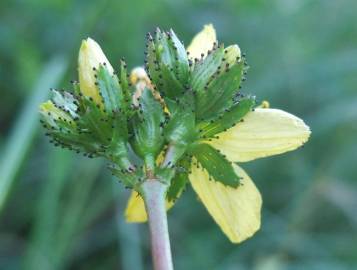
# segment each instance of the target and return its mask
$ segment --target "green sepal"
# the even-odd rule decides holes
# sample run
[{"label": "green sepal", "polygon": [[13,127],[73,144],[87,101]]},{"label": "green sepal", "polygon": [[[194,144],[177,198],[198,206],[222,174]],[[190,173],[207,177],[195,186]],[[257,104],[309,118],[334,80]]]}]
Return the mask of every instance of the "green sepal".
[{"label": "green sepal", "polygon": [[[60,92],[53,89],[53,103],[49,102],[43,105],[43,109],[47,109],[49,113],[42,113],[43,117],[42,121],[49,131],[48,133],[53,139],[56,144],[78,152],[79,151],[91,156],[105,156],[111,159],[115,158],[118,164],[122,164],[124,168],[132,167],[129,160],[127,152],[126,143],[128,139],[127,117],[122,110],[117,110],[109,111],[97,104],[92,98],[81,95],[76,96],[66,91]],[[100,67],[99,74],[100,80],[110,80],[111,76],[104,67]]]},{"label": "green sepal", "polygon": [[123,93],[118,80],[117,76],[109,73],[108,69],[104,65],[100,65],[99,69],[98,69],[96,74],[97,78],[97,83],[99,90],[99,92],[103,100],[104,107],[108,114],[112,114],[122,109],[124,100]]},{"label": "green sepal", "polygon": [[127,66],[124,60],[120,60],[120,67],[118,77],[119,75],[119,84],[122,92],[123,98],[122,111],[129,117],[133,115],[133,110],[131,109],[132,101],[132,95],[134,91],[133,87],[129,81],[129,75],[127,70]]},{"label": "green sepal", "polygon": [[226,159],[224,155],[223,155],[210,145],[203,143],[198,144],[190,146],[190,152],[194,155],[197,160],[208,173],[213,180],[220,182],[225,185],[233,187],[237,187],[240,182],[240,178],[235,172],[231,163]]},{"label": "green sepal", "polygon": [[114,142],[120,139],[122,139],[125,141],[129,140],[128,139],[128,123],[126,115],[122,112],[117,112],[113,114],[111,118],[112,128],[113,129],[112,134],[112,142]]},{"label": "green sepal", "polygon": [[176,201],[184,190],[186,186],[189,181],[188,174],[183,172],[179,172],[181,173],[176,173],[175,175],[171,181],[172,182],[167,192],[167,193],[166,197],[168,201]]},{"label": "green sepal", "polygon": [[185,153],[187,146],[191,143],[197,138],[197,134],[195,126],[194,102],[193,91],[187,91],[184,96],[177,100],[176,106],[167,124],[164,128],[164,134],[165,138],[169,143],[168,151],[169,151],[170,160],[166,160],[169,164],[164,164],[164,166],[174,165],[179,158]]},{"label": "green sepal", "polygon": [[76,99],[71,93],[64,91],[60,92],[54,89],[50,89],[52,90],[52,98],[53,102],[56,106],[57,107],[68,113],[75,120],[78,116],[77,112],[78,108],[78,103]]},{"label": "green sepal", "polygon": [[192,141],[195,137],[195,114],[191,111],[183,110],[179,109],[173,114],[164,129],[165,137],[168,141],[178,143],[188,143]]},{"label": "green sepal", "polygon": [[165,120],[164,112],[162,106],[159,101],[155,99],[150,89],[145,88],[141,96],[138,100],[139,104],[139,107],[136,114],[133,119],[133,126],[134,138],[132,142],[133,147],[135,152],[142,158],[146,160],[150,160],[150,163],[154,163],[157,156],[161,150],[164,142],[162,127]]},{"label": "green sepal", "polygon": [[131,162],[130,162],[127,143],[128,139],[128,130],[126,116],[121,112],[116,112],[112,117],[112,128],[113,130],[112,135],[112,139],[108,148],[106,152],[109,157],[114,162],[118,164],[123,168],[127,170],[131,168],[132,169],[134,168]]},{"label": "green sepal", "polygon": [[127,187],[132,189],[136,189],[145,178],[144,177],[143,170],[127,170],[123,169],[117,165],[116,164],[112,164],[108,166],[108,167],[112,173],[114,175]]},{"label": "green sepal", "polygon": [[95,103],[95,101],[90,97],[82,96],[81,102],[84,106],[84,110],[81,114],[77,122],[79,123],[80,127],[84,127],[83,128],[82,132],[90,132],[95,139],[103,145],[107,145],[111,142],[112,138],[112,117],[107,115],[101,108],[99,104]]},{"label": "green sepal", "polygon": [[[87,155],[92,156],[98,155],[101,149],[99,144],[95,141],[91,135],[86,133],[82,133],[80,127],[76,121],[71,117],[69,112],[64,110],[65,107],[71,107],[70,104],[60,107],[54,103],[49,101],[41,105],[41,122],[44,127],[47,131],[46,135],[52,138],[51,142],[58,146],[79,152],[83,152]],[[60,97],[61,93],[57,92],[57,100],[64,100],[64,96]]]},{"label": "green sepal", "polygon": [[177,200],[184,190],[186,186],[189,181],[188,172],[189,174],[190,164],[190,159],[188,158],[182,158],[178,163],[176,167],[176,171],[175,175],[172,179],[169,188],[167,192],[166,197],[169,201],[173,201]]},{"label": "green sepal", "polygon": [[216,72],[221,65],[224,54],[224,46],[222,45],[218,47],[213,47],[212,51],[202,60],[194,64],[194,68],[192,73],[191,86],[195,92],[201,92],[205,90],[205,86]]},{"label": "green sepal", "polygon": [[244,63],[240,57],[240,51],[235,46],[231,46],[224,50],[224,59],[215,73],[210,78],[203,91],[197,92],[196,105],[198,119],[211,119],[216,115],[222,112],[233,105],[235,94],[239,91],[239,87],[244,73]]},{"label": "green sepal", "polygon": [[163,32],[158,28],[154,38],[148,33],[146,67],[149,77],[163,98],[167,97],[173,99],[174,99],[182,95],[189,81],[189,65],[187,55],[183,45],[172,30],[167,33]]},{"label": "green sepal", "polygon": [[114,140],[106,152],[108,156],[108,159],[112,160],[115,164],[118,164],[120,168],[125,170],[128,171],[132,171],[136,168],[135,167],[131,162],[129,158],[128,149],[125,141],[121,138],[120,138],[115,141]]},{"label": "green sepal", "polygon": [[252,109],[255,104],[255,97],[249,96],[239,100],[239,101],[230,108],[225,110],[221,115],[214,119],[210,121],[201,122],[198,126],[199,134],[200,138],[209,138],[232,127],[242,120],[245,115]]},{"label": "green sepal", "polygon": [[181,83],[183,84],[187,83],[187,82],[189,78],[189,63],[186,50],[184,46],[178,38],[172,29],[170,29],[169,33],[167,33],[169,43],[172,42],[170,49],[174,48],[173,49],[172,55],[174,55],[175,59],[175,61],[172,66],[172,67],[178,78]]},{"label": "green sepal", "polygon": [[177,110],[178,106],[177,99],[175,100],[171,99],[167,97],[165,97],[164,102],[165,100],[165,104],[171,114]]},{"label": "green sepal", "polygon": [[162,164],[163,167],[167,167],[170,168],[174,167],[176,163],[185,153],[189,145],[187,142],[172,142],[168,145],[166,153],[166,157],[170,157],[168,158],[166,158],[164,162]]}]

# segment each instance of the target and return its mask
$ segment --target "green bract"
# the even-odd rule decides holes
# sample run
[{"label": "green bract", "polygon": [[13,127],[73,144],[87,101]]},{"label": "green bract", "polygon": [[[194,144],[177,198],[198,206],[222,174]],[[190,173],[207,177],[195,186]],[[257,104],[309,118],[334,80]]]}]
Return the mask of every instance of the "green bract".
[{"label": "green bract", "polygon": [[199,58],[189,59],[186,49],[172,30],[165,32],[157,29],[153,35],[148,33],[145,66],[146,72],[133,73],[129,79],[125,62],[121,60],[118,74],[113,72],[112,68],[96,43],[90,39],[83,41],[79,59],[80,84],[74,83],[74,91],[63,91],[53,90],[52,101],[41,104],[42,122],[52,142],[56,145],[82,153],[89,157],[103,157],[110,162],[110,170],[127,186],[139,191],[141,182],[149,177],[154,177],[168,184],[167,198],[171,201],[176,199],[182,192],[188,180],[192,157],[210,174],[211,179],[232,187],[238,187],[240,179],[229,162],[222,153],[205,142],[216,138],[216,135],[236,125],[255,105],[254,97],[244,97],[239,94],[240,85],[246,70],[245,60],[241,57],[239,47],[235,45],[227,47],[214,43],[211,49]]}]

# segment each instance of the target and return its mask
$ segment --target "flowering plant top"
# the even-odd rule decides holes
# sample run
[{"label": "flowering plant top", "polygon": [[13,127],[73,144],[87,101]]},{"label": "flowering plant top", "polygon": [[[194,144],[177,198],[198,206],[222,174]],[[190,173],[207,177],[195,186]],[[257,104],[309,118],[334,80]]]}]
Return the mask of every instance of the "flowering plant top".
[{"label": "flowering plant top", "polygon": [[301,119],[281,110],[268,108],[267,103],[256,107],[254,95],[242,95],[240,88],[247,71],[247,62],[237,45],[225,46],[217,42],[213,25],[206,25],[186,49],[172,30],[167,32],[157,29],[153,35],[147,34],[145,69],[136,67],[130,75],[122,59],[116,72],[96,42],[89,38],[82,42],[78,59],[79,83],[73,83],[73,91],[53,91],[52,100],[43,103],[40,108],[43,126],[47,129],[47,134],[55,145],[82,153],[89,157],[103,157],[110,162],[109,169],[128,187],[134,190],[127,208],[126,217],[129,222],[144,222],[147,218],[144,203],[140,195],[145,197],[144,183],[154,179],[165,185],[166,206],[168,210],[180,196],[189,182],[213,218],[232,242],[238,243],[253,235],[260,227],[261,196],[251,179],[236,163],[277,154],[296,149],[308,140],[310,131]]}]

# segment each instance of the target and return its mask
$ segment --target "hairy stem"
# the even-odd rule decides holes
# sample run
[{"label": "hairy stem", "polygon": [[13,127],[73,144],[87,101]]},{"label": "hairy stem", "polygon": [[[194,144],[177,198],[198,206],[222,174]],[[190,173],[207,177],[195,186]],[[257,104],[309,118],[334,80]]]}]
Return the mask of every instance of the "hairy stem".
[{"label": "hairy stem", "polygon": [[150,231],[152,253],[152,257],[155,270],[173,270],[173,266],[172,261],[168,228],[166,211],[165,204],[165,196],[167,188],[167,185],[158,181],[157,179],[149,179],[142,184],[142,188],[145,205],[148,216],[149,227]]}]

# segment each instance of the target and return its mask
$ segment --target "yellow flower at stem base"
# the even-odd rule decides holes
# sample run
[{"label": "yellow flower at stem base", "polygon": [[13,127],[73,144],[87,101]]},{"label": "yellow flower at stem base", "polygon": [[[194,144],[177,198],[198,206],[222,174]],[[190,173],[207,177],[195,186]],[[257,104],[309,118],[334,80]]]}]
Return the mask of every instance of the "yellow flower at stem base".
[{"label": "yellow flower at stem base", "polygon": [[[309,127],[299,118],[282,110],[266,108],[267,106],[263,106],[246,114],[243,121],[223,132],[218,134],[215,138],[208,141],[202,140],[221,152],[231,162],[243,162],[291,151],[303,145],[308,139],[311,133]],[[223,185],[222,183],[211,180],[207,171],[193,158],[189,180],[194,190],[209,213],[227,236],[234,243],[239,243],[250,237],[260,228],[262,199],[258,190],[248,175],[237,164],[233,165],[234,170],[241,179],[239,186],[235,188]],[[212,25],[207,25],[193,40],[187,50],[192,59],[201,57],[201,53],[204,53],[211,49],[216,41],[216,34]],[[143,201],[141,197],[134,192],[129,200],[128,206],[125,214],[127,222],[145,222],[147,218]],[[167,209],[172,207],[173,203],[167,203]],[[240,52],[238,47],[231,47],[236,48]]]}]

